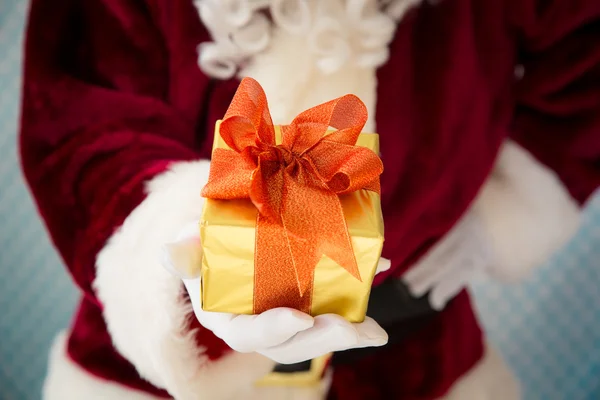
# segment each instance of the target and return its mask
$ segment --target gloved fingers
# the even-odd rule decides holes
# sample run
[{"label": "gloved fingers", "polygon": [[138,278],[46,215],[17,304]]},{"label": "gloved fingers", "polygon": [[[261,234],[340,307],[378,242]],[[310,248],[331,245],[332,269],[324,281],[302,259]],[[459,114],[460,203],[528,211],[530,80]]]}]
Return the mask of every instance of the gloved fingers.
[{"label": "gloved fingers", "polygon": [[448,265],[449,260],[456,257],[457,250],[460,246],[462,237],[454,232],[438,243],[426,254],[408,271],[404,274],[403,279],[410,287],[415,289],[415,295],[422,295],[443,271],[443,268]]},{"label": "gloved fingers", "polygon": [[[466,255],[460,247],[456,247],[454,253],[448,253],[445,259],[436,259],[435,264],[429,260],[425,260],[426,264],[424,265],[420,263],[413,267],[413,270],[407,272],[403,278],[408,287],[409,291],[415,296],[419,297],[439,284],[446,276],[450,276],[463,267]],[[420,271],[422,267],[426,273]],[[410,273],[416,270],[416,273]]]},{"label": "gloved fingers", "polygon": [[470,213],[465,215],[451,233],[436,246],[420,261],[410,270],[403,277],[413,295],[420,296],[452,275],[468,266],[473,262],[478,266],[482,267],[489,263],[490,252],[488,251],[489,243],[485,241],[481,225],[475,215]]},{"label": "gloved fingers", "polygon": [[199,221],[192,221],[184,225],[182,229],[178,234],[175,239],[177,241],[194,237],[199,238],[200,234],[200,225]]},{"label": "gloved fingers", "polygon": [[277,308],[269,310],[258,315],[236,315],[227,321],[220,315],[215,316],[211,315],[220,313],[202,312],[200,322],[206,321],[215,335],[221,338],[233,349],[239,352],[251,352],[281,344],[288,340],[298,333],[311,328],[315,320],[309,315],[297,310],[289,308]]},{"label": "gloved fingers", "polygon": [[182,279],[182,280],[187,291],[195,313],[197,317],[201,311],[201,279],[199,276],[198,278],[188,279]]},{"label": "gloved fingers", "polygon": [[177,241],[165,244],[162,249],[161,256],[161,262],[164,268],[174,275],[182,279],[191,279],[198,278],[201,272],[202,250],[199,237],[188,237]]},{"label": "gloved fingers", "polygon": [[433,309],[440,311],[446,306],[447,302],[456,296],[459,292],[465,288],[474,275],[475,269],[472,267],[466,267],[458,270],[454,269],[451,274],[447,274],[438,284],[434,286],[429,296],[429,302]]},{"label": "gloved fingers", "polygon": [[199,277],[201,269],[202,249],[200,239],[199,225],[197,221],[192,221],[184,226],[172,242],[164,244],[161,250],[160,260],[163,267],[172,274],[182,279],[193,279]]},{"label": "gloved fingers", "polygon": [[359,340],[358,344],[349,348],[337,350],[338,351],[352,348],[379,347],[388,343],[388,334],[376,321],[369,317],[365,317],[365,320],[361,323],[354,323],[352,324],[359,336]]},{"label": "gloved fingers", "polygon": [[440,283],[448,281],[454,281],[465,275],[470,277],[475,274],[476,271],[484,268],[480,258],[469,252],[463,252],[460,257],[450,260],[447,267],[443,270],[434,286],[438,286]]},{"label": "gloved fingers", "polygon": [[382,257],[379,260],[376,271],[376,275],[382,272],[388,271],[391,266],[391,261],[388,259]]},{"label": "gloved fingers", "polygon": [[388,337],[386,332],[373,320],[367,317],[363,323],[357,324],[352,324],[339,315],[327,314],[315,317],[313,327],[299,333],[291,339],[280,345],[258,351],[262,354],[281,364],[290,364],[304,361],[318,357],[328,353],[355,348],[377,346],[381,346],[387,343]]}]

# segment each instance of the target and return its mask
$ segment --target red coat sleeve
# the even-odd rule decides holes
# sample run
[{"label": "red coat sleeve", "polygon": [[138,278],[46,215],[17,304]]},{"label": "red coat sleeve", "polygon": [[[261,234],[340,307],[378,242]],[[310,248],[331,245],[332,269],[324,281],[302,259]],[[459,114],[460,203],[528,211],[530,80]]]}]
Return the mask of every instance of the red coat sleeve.
[{"label": "red coat sleeve", "polygon": [[576,200],[583,203],[600,185],[600,2],[596,0],[560,0],[551,2],[535,1],[515,1],[516,7],[512,15],[520,43],[520,61],[524,68],[524,76],[518,86],[516,115],[514,123],[514,138],[537,158],[556,172]]},{"label": "red coat sleeve", "polygon": [[[180,68],[174,56],[196,51],[196,46],[206,32],[199,32],[201,24],[178,21],[185,26],[190,26],[189,40],[180,40],[177,50],[170,46],[168,33],[161,30],[162,12],[152,6],[153,2],[97,0],[68,0],[62,1],[32,0],[26,39],[20,149],[24,174],[53,240],[77,284],[92,298],[95,256],[107,239],[144,196],[143,184],[151,177],[164,170],[169,163],[208,155],[210,146],[203,133],[196,134],[194,110],[200,109],[209,81],[197,68]],[[181,74],[188,74],[190,99],[178,96],[170,78],[175,65]],[[173,7],[188,6],[190,11],[178,14],[198,18],[190,2],[173,2]]]}]

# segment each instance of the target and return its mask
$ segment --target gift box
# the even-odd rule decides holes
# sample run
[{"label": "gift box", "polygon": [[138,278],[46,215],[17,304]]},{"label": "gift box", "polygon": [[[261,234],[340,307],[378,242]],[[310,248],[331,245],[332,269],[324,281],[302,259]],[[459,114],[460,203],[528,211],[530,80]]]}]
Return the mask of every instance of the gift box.
[{"label": "gift box", "polygon": [[205,199],[200,226],[203,251],[201,273],[203,310],[239,314],[255,314],[276,307],[297,308],[314,316],[329,313],[341,315],[351,322],[361,322],[365,317],[371,286],[383,245],[383,223],[379,195],[379,175],[383,168],[378,157],[378,135],[359,133],[366,120],[366,110],[356,97],[345,97],[311,109],[300,115],[288,126],[272,126],[264,94],[256,81],[244,79],[223,121],[217,121],[209,182],[202,192]]}]

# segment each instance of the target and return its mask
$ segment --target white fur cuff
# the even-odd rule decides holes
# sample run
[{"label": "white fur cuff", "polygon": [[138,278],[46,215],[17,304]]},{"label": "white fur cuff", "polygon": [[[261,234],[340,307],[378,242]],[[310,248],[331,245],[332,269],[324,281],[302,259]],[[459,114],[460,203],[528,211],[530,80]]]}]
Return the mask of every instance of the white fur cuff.
[{"label": "white fur cuff", "polygon": [[148,186],[148,196],[130,215],[122,226],[98,255],[95,285],[98,296],[104,307],[104,317],[114,344],[118,351],[134,365],[141,376],[159,388],[164,388],[177,399],[226,399],[234,397],[236,392],[252,386],[254,382],[272,369],[273,362],[257,354],[232,353],[216,361],[209,361],[202,348],[197,346],[193,333],[188,328],[191,305],[184,300],[182,282],[164,269],[160,263],[160,250],[163,244],[173,239],[183,226],[199,219],[202,207],[201,189],[207,181],[210,163],[205,161],[176,164],[168,171],[152,180]]},{"label": "white fur cuff", "polygon": [[513,281],[525,277],[536,267],[544,262],[573,236],[579,226],[580,209],[553,172],[533,158],[528,152],[513,142],[508,141],[503,145],[494,170],[475,202],[472,210],[481,220],[487,232],[495,253],[496,262],[490,273],[497,278],[508,281]]}]

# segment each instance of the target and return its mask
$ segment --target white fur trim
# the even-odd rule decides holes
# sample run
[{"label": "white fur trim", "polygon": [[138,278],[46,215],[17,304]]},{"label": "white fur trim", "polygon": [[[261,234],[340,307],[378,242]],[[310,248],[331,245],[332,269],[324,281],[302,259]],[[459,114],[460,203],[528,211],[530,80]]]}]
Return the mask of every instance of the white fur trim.
[{"label": "white fur trim", "polygon": [[48,368],[48,373],[43,387],[42,396],[42,400],[157,400],[158,398],[123,386],[115,383],[102,380],[88,373],[72,361],[67,354],[67,336],[65,332],[61,332],[56,338],[51,349]]},{"label": "white fur trim", "polygon": [[496,277],[510,282],[527,276],[536,267],[544,262],[573,236],[579,225],[580,211],[578,206],[553,172],[533,158],[528,152],[515,143],[508,141],[502,147],[494,171],[482,189],[474,204],[473,210],[483,222],[495,252],[496,262],[490,273]]},{"label": "white fur trim", "polygon": [[209,361],[202,348],[196,345],[193,334],[188,328],[191,305],[183,300],[182,282],[163,268],[159,262],[161,246],[175,237],[180,229],[191,221],[199,219],[202,206],[201,189],[207,180],[210,162],[205,161],[175,164],[170,170],[152,180],[148,186],[148,196],[131,214],[98,256],[95,286],[98,296],[104,307],[104,315],[109,332],[118,351],[132,363],[143,377],[156,386],[165,389],[179,400],[196,399],[233,399],[239,391],[251,388],[254,382],[272,369],[274,362],[254,353],[250,354],[232,353],[214,362]]},{"label": "white fur trim", "polygon": [[[319,70],[324,73],[334,73],[349,64],[355,67],[370,67],[377,68],[388,60],[388,46],[393,38],[397,23],[410,8],[421,2],[421,0],[331,0],[324,1],[310,0],[197,0],[195,3],[204,24],[211,34],[213,41],[201,44],[199,48],[199,64],[202,70],[210,76],[221,79],[227,79],[233,77],[239,67],[252,58],[262,53],[271,45],[273,31],[282,30],[292,35],[307,38],[309,45],[303,56],[310,54]],[[272,24],[265,15],[270,12]]]},{"label": "white fur trim", "polygon": [[[159,400],[160,398],[108,381],[103,380],[90,374],[72,361],[67,354],[66,348],[67,342],[67,336],[65,332],[61,332],[56,338],[51,349],[47,376],[43,387],[42,400]],[[252,388],[231,399],[235,400],[321,400],[325,398],[331,379],[330,372],[318,387],[258,387]],[[220,399],[209,395],[198,395],[198,399],[204,398],[214,400]]]},{"label": "white fur trim", "polygon": [[519,383],[498,352],[492,347],[488,345],[484,356],[477,365],[455,383],[448,394],[440,400],[517,400],[521,399],[521,393]]}]

